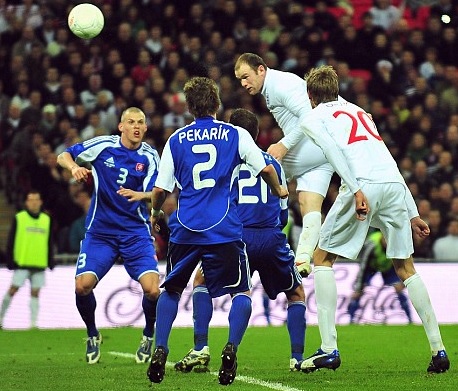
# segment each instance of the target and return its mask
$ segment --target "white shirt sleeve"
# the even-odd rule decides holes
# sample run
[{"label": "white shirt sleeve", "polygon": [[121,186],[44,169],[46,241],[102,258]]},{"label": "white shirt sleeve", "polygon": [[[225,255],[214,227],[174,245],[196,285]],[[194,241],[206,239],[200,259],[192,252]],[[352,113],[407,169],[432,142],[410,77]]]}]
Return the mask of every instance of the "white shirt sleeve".
[{"label": "white shirt sleeve", "polygon": [[239,132],[239,150],[240,156],[245,162],[247,167],[252,174],[257,177],[262,170],[266,167],[266,163],[264,157],[260,148],[256,144],[251,136],[248,131],[240,127],[236,127]]},{"label": "white shirt sleeve", "polygon": [[155,183],[155,187],[161,188],[171,193],[175,188],[176,182],[174,174],[174,163],[173,158],[171,153],[169,141],[167,141],[164,147],[159,165],[159,169],[157,178]]},{"label": "white shirt sleeve", "polygon": [[360,187],[356,179],[349,166],[343,153],[340,149],[335,141],[328,132],[324,123],[320,120],[306,114],[300,120],[300,127],[304,134],[311,138],[323,151],[328,161],[342,180],[350,189],[353,194],[357,192],[360,188]]}]

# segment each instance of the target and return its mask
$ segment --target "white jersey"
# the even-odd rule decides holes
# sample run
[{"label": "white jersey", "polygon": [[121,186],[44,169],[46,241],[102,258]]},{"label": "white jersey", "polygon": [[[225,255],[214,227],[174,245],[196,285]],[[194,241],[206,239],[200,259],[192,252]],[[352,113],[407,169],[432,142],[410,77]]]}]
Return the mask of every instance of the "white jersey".
[{"label": "white jersey", "polygon": [[[359,189],[362,183],[402,183],[407,187],[395,161],[378,132],[376,126],[369,115],[361,107],[346,101],[334,101],[318,105],[301,123],[302,130],[308,136],[322,149],[326,157],[342,180],[350,189],[353,194]],[[410,218],[419,215],[410,191],[407,190],[406,201]]]},{"label": "white jersey", "polygon": [[299,118],[305,114],[309,113],[313,110],[308,97],[306,82],[298,76],[292,73],[280,71],[268,68],[261,93],[265,98],[267,107],[282,130],[285,136],[281,141],[289,151],[282,160],[282,165],[288,178],[297,177],[306,172],[320,166],[328,164],[324,155],[320,148],[315,145],[309,138],[304,136],[299,127]]}]

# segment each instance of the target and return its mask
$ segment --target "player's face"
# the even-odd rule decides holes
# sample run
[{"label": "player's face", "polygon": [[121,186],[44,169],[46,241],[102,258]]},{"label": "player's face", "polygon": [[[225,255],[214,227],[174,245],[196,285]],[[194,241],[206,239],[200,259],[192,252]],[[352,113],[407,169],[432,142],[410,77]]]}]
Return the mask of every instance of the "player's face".
[{"label": "player's face", "polygon": [[124,146],[130,149],[135,149],[139,147],[147,130],[147,127],[144,115],[142,113],[128,112],[124,116],[123,120],[118,127],[121,133],[121,141]]},{"label": "player's face", "polygon": [[25,205],[26,207],[31,213],[36,214],[40,212],[42,206],[42,202],[41,197],[39,194],[28,194],[27,199],[26,197]]},{"label": "player's face", "polygon": [[261,92],[264,83],[266,71],[264,67],[260,66],[255,70],[251,68],[248,64],[241,64],[239,68],[235,70],[235,74],[236,78],[240,80],[242,87],[245,88],[250,95],[255,95]]}]

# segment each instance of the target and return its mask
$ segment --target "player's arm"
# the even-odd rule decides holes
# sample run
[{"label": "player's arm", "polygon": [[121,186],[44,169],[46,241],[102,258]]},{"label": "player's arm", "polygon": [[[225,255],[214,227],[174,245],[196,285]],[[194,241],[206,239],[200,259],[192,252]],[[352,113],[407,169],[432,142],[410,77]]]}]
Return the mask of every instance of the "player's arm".
[{"label": "player's arm", "polygon": [[150,201],[152,196],[152,191],[148,191],[140,192],[125,188],[121,186],[119,190],[117,190],[117,194],[118,194],[124,197],[129,201],[127,202],[144,201]]},{"label": "player's arm", "polygon": [[269,164],[263,168],[260,174],[262,178],[269,186],[273,195],[277,196],[281,198],[286,198],[288,195],[288,191],[286,187],[280,185],[277,173],[273,165]]},{"label": "player's arm", "polygon": [[165,215],[161,208],[168,194],[166,190],[159,187],[154,187],[151,193],[151,203],[152,207],[151,212],[151,217],[150,219],[152,227],[158,231],[158,221]]},{"label": "player's arm", "polygon": [[75,161],[72,156],[69,152],[65,151],[59,154],[57,158],[57,162],[61,167],[70,171],[74,179],[78,181],[87,181],[91,171],[84,167],[79,166]]},{"label": "player's arm", "polygon": [[338,146],[327,130],[323,122],[318,119],[309,118],[305,121],[301,121],[300,126],[303,132],[322,149],[328,161],[342,180],[349,188],[351,192],[355,195],[355,208],[358,220],[364,220],[366,215],[370,210],[369,204],[367,198],[361,190],[359,185],[348,164],[343,153]]}]

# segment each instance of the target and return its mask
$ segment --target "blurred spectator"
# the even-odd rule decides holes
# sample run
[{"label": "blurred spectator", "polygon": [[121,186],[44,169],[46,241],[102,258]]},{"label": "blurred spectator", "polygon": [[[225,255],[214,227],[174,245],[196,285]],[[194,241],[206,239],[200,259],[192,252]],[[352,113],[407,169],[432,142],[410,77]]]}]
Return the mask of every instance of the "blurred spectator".
[{"label": "blurred spectator", "polygon": [[458,261],[458,220],[454,219],[448,223],[447,234],[446,236],[438,238],[433,245],[433,255],[435,260],[439,262],[444,261]]},{"label": "blurred spectator", "polygon": [[190,116],[187,110],[186,101],[183,92],[179,92],[170,96],[168,103],[170,111],[164,115],[163,124],[165,128],[172,128],[175,130],[184,126],[188,123]]},{"label": "blurred spectator", "polygon": [[373,5],[369,11],[373,16],[373,21],[374,25],[382,27],[386,31],[388,32],[393,29],[398,22],[402,17],[404,12],[405,6],[405,0],[401,1],[398,7],[392,4],[392,0],[374,0]]},{"label": "blurred spectator", "polygon": [[453,165],[453,158],[451,152],[445,150],[440,152],[438,158],[438,162],[433,166],[429,170],[431,177],[436,183],[440,184],[446,182],[452,183],[456,171]]}]

